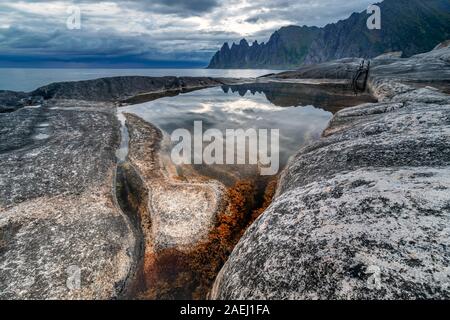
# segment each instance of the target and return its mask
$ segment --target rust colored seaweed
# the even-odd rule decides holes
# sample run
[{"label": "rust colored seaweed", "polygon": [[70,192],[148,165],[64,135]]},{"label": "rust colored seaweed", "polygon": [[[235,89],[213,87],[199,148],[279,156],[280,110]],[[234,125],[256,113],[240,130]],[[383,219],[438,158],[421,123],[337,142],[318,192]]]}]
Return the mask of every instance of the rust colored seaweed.
[{"label": "rust colored seaweed", "polygon": [[187,252],[181,251],[173,248],[165,249],[155,253],[147,253],[144,259],[144,274],[146,290],[137,297],[143,299],[206,299],[216,276],[245,231],[251,224],[270,204],[276,188],[276,180],[270,181],[265,187],[260,196],[256,182],[249,180],[242,180],[235,183],[235,185],[227,189],[227,206],[218,216],[215,226],[203,241]]}]

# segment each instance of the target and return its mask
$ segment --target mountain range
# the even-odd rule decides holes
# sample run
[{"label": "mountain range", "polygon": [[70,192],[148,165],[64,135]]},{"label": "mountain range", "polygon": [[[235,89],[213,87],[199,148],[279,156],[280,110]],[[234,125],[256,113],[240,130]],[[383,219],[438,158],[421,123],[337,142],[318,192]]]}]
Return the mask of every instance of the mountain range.
[{"label": "mountain range", "polygon": [[305,64],[313,64],[340,58],[351,57],[372,58],[387,52],[401,51],[404,58],[433,49],[437,44],[450,38],[450,0],[386,0],[377,4],[381,10],[381,29],[369,30],[367,26],[367,21],[370,15],[366,11],[351,14],[349,18],[327,25],[323,28],[304,26],[290,26],[284,27],[273,33],[268,42],[259,44],[256,40],[251,46],[246,39],[242,39],[238,44],[232,43],[231,48],[227,42],[222,47],[211,59],[208,68],[256,68],[289,69],[295,68]]}]

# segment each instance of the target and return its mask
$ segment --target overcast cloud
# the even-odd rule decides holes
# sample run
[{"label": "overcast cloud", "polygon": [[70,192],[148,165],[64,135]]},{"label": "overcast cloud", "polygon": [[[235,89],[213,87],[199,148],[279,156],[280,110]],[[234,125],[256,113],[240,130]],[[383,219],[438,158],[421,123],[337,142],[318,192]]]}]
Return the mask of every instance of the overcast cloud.
[{"label": "overcast cloud", "polygon": [[[195,61],[200,65],[205,64],[216,50],[225,42],[238,41],[244,37],[250,40],[267,41],[271,33],[282,26],[294,24],[299,25],[322,26],[348,17],[352,12],[365,10],[373,0],[229,0],[154,0],[132,1],[125,0],[93,1],[36,0],[10,1],[0,0],[0,65],[4,65],[34,61],[45,63],[53,61],[87,63],[101,63],[146,65],[147,62],[160,60]],[[65,23],[68,17],[67,8],[74,5],[81,7],[81,30],[68,30]]]}]

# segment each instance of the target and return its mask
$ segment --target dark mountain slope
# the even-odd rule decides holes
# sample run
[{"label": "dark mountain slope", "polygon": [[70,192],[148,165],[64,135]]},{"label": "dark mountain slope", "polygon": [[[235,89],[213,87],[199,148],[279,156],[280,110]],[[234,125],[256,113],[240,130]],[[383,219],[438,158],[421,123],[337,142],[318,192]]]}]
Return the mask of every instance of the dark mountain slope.
[{"label": "dark mountain slope", "polygon": [[415,54],[429,51],[440,42],[450,39],[450,0],[386,0],[378,4],[381,9],[381,30],[370,30],[366,27],[369,16],[366,12],[354,13],[347,19],[328,25],[323,28],[289,26],[276,31],[271,37],[267,44],[260,44],[254,43],[251,47],[244,38],[238,45],[234,44],[230,49],[227,43],[213,56],[208,68],[294,68],[304,64],[309,64],[347,57],[356,57],[371,58],[387,52],[402,51],[405,58]]},{"label": "dark mountain slope", "polygon": [[216,53],[209,64],[209,68],[279,68],[294,67],[299,65],[298,61],[303,61],[308,52],[310,45],[317,36],[320,30],[318,27],[307,27],[290,26],[284,27],[272,34],[272,35],[267,43],[258,44],[256,41],[250,46],[244,38],[237,46],[234,42],[230,49],[228,42],[224,44],[220,51]]},{"label": "dark mountain slope", "polygon": [[364,12],[353,14],[347,19],[334,24],[327,25],[321,32],[319,36],[312,44],[304,61],[307,64],[332,60],[347,57],[358,57],[371,58],[387,52],[402,51],[405,57],[429,51],[439,43],[450,38],[450,0],[386,0],[379,5],[381,9],[381,30],[369,30],[366,25],[368,14]]}]

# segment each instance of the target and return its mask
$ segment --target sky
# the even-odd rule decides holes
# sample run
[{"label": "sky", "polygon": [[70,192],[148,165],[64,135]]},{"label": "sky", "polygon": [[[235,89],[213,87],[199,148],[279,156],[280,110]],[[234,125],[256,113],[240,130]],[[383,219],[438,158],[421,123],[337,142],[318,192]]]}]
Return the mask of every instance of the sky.
[{"label": "sky", "polygon": [[[11,66],[57,66],[74,67],[97,66],[134,67],[204,67],[215,52],[226,42],[233,43],[245,38],[250,42],[256,40],[260,42],[267,41],[271,34],[282,26],[294,25],[322,26],[346,18],[353,12],[364,11],[374,0],[154,0],[131,1],[127,0],[92,1],[81,0],[0,0],[0,67]],[[68,28],[67,21],[74,22],[74,7],[80,10],[80,29]]]}]

